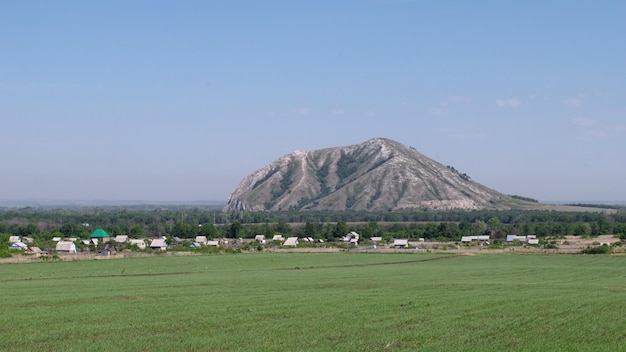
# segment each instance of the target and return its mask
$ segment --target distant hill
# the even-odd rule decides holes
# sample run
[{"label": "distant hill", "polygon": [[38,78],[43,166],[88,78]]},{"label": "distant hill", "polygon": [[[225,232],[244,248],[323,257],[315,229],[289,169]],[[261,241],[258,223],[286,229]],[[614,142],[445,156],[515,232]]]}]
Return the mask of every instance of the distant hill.
[{"label": "distant hill", "polygon": [[284,210],[356,210],[387,211],[410,208],[445,209],[486,209],[535,208],[538,203],[500,193],[471,180],[468,176],[423,155],[413,148],[385,138],[374,138],[360,144],[309,151],[297,151],[284,156],[243,178],[238,187],[230,194],[225,210],[271,211]]}]

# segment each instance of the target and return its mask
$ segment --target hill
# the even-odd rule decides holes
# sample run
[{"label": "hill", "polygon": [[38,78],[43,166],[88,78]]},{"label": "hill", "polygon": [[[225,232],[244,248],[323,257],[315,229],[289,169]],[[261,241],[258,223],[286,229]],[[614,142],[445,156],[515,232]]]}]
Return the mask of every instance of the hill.
[{"label": "hill", "polygon": [[282,210],[360,210],[383,211],[411,208],[444,209],[483,209],[534,208],[540,204],[513,198],[473,181],[466,175],[460,173],[452,167],[445,166],[423,155],[413,148],[385,138],[374,138],[360,144],[309,151],[295,151],[244,177],[238,187],[230,194],[225,210],[271,211]]}]

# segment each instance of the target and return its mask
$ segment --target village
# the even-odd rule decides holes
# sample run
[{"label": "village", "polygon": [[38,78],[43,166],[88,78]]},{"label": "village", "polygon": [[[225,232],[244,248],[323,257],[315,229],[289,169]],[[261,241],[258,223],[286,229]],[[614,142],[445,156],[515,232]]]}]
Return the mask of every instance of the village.
[{"label": "village", "polygon": [[471,236],[462,236],[460,241],[427,241],[423,238],[413,239],[402,238],[386,239],[382,237],[374,237],[364,238],[355,231],[351,231],[337,241],[332,242],[310,237],[285,237],[281,235],[275,235],[267,239],[265,235],[257,235],[253,238],[222,238],[210,239],[205,236],[195,236],[195,238],[163,237],[147,239],[143,238],[131,238],[127,235],[112,236],[103,229],[97,228],[85,239],[52,237],[53,247],[43,249],[33,245],[35,239],[25,236],[9,236],[9,249],[16,253],[22,253],[23,257],[38,258],[52,256],[56,258],[65,259],[126,257],[135,254],[160,254],[164,253],[184,255],[199,253],[212,253],[259,252],[263,251],[278,252],[338,252],[342,251],[359,252],[410,252],[414,253],[437,252],[464,253],[512,251],[534,253],[579,253],[586,248],[597,246],[606,246],[614,252],[623,251],[622,240],[613,235],[604,235],[593,238],[584,238],[580,236],[566,236],[562,238],[538,238],[534,235],[523,236],[517,235],[508,235],[502,240],[494,240],[487,235]]}]

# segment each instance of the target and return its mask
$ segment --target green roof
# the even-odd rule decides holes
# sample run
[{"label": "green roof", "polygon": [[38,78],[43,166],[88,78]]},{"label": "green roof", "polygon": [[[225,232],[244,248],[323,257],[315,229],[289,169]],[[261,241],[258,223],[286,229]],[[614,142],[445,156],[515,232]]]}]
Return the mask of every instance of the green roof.
[{"label": "green roof", "polygon": [[100,228],[97,228],[90,236],[90,238],[99,238],[110,237],[110,236],[107,232]]}]

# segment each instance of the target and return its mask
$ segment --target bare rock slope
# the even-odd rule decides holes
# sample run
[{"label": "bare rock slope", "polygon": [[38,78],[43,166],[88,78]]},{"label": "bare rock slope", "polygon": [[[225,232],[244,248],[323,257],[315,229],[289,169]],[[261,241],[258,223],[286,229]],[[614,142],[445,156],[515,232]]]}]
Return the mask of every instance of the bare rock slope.
[{"label": "bare rock slope", "polygon": [[487,209],[528,208],[534,204],[512,198],[473,181],[468,177],[423,155],[412,148],[388,139],[375,138],[360,144],[304,152],[297,151],[282,157],[245,177],[229,197],[225,210],[270,211],[295,209],[306,210],[361,210],[384,211],[408,208],[448,209]]}]

